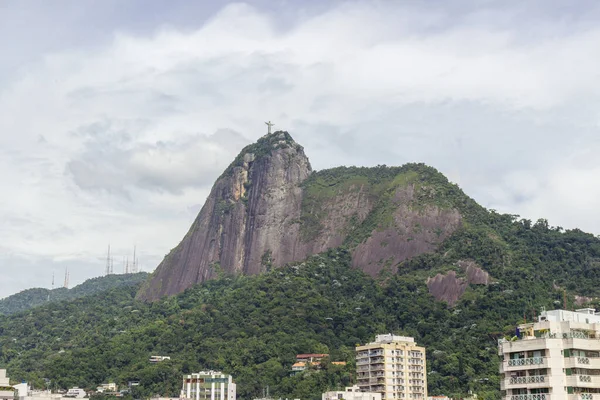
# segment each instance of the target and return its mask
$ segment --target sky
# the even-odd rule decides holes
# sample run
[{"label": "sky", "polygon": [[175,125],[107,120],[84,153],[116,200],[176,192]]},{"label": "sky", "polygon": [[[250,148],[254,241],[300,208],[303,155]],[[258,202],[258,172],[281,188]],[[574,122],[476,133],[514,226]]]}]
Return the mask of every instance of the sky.
[{"label": "sky", "polygon": [[71,286],[105,272],[107,246],[111,244],[115,272],[123,272],[123,259],[130,258],[136,245],[141,269],[150,272],[187,232],[217,177],[243,147],[266,133],[265,121],[270,120],[304,146],[315,170],[341,165],[397,165],[421,161],[438,169],[484,207],[532,219],[547,218],[551,225],[600,234],[600,214],[597,210],[600,188],[600,4],[595,1],[356,1],[297,1],[203,2],[148,0],[45,1],[2,0],[0,12],[0,298],[31,287],[51,287],[53,273],[59,287],[68,267]]}]

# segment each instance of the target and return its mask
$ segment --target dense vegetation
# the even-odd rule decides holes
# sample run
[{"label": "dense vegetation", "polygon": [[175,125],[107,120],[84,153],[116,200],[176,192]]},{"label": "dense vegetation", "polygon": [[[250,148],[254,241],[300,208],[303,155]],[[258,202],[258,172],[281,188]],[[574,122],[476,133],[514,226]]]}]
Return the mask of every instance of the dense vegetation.
[{"label": "dense vegetation", "polygon": [[[567,291],[570,308],[576,295],[600,296],[600,240],[587,233],[550,226],[544,219],[536,222],[483,209],[433,169],[418,163],[403,167],[341,168],[314,173],[304,185],[308,193],[302,222],[318,230],[320,203],[344,188],[351,190],[358,181],[368,185],[376,204],[370,216],[350,233],[343,247],[282,268],[270,268],[267,273],[256,276],[225,276],[192,288],[179,295],[148,304],[134,301],[136,286],[121,287],[69,301],[51,303],[10,316],[0,317],[0,365],[7,366],[13,380],[27,379],[40,388],[48,378],[55,387],[77,386],[89,388],[110,380],[125,386],[129,381],[140,381],[134,396],[178,395],[183,374],[210,368],[232,374],[238,384],[238,396],[244,400],[259,396],[265,386],[277,397],[317,399],[324,390],[342,387],[355,381],[354,345],[372,341],[375,334],[391,332],[412,336],[427,349],[429,394],[464,397],[470,389],[484,399],[499,399],[497,338],[514,333],[514,325],[532,317],[541,307],[554,308],[562,306],[563,290]],[[396,273],[385,272],[376,280],[351,267],[350,250],[369,231],[381,228],[388,217],[387,200],[395,186],[411,184],[415,188],[414,208],[429,204],[458,209],[463,217],[462,226],[435,251],[402,263]],[[453,269],[462,274],[457,262],[471,259],[492,275],[494,284],[470,287],[453,309],[433,299],[426,286],[427,277]],[[326,362],[322,370],[290,376],[295,353],[329,352],[332,360],[348,361],[343,368]],[[172,359],[155,365],[147,362],[150,355],[168,355]],[[269,263],[268,253],[262,261]]]},{"label": "dense vegetation", "polygon": [[148,274],[144,272],[134,274],[112,275],[90,279],[70,289],[64,288],[59,288],[52,290],[41,288],[34,288],[23,291],[0,300],[0,314],[11,314],[19,312],[51,302],[73,299],[101,292],[115,287],[136,285],[147,279]]},{"label": "dense vegetation", "polygon": [[[14,316],[0,318],[0,363],[8,366],[11,377],[16,380],[27,379],[40,387],[46,377],[59,387],[77,386],[92,388],[100,383],[114,380],[121,384],[134,380],[140,380],[137,395],[167,394],[177,395],[182,374],[206,368],[220,369],[235,376],[241,399],[256,396],[268,385],[275,396],[316,399],[321,391],[349,384],[354,380],[354,345],[372,340],[376,333],[393,332],[415,336],[427,349],[429,390],[431,394],[464,395],[470,388],[484,398],[498,398],[496,337],[510,334],[525,312],[530,318],[533,308],[552,307],[562,299],[562,291],[553,289],[549,271],[567,287],[575,284],[587,292],[597,290],[576,275],[566,272],[570,269],[594,277],[596,264],[588,262],[598,247],[598,239],[578,231],[560,232],[544,225],[543,221],[529,226],[527,222],[515,222],[513,217],[490,213],[490,220],[498,238],[465,230],[459,232],[440,252],[407,262],[398,274],[377,282],[350,266],[350,253],[342,249],[315,256],[302,263],[291,265],[254,277],[224,277],[190,289],[180,295],[149,304],[134,301],[135,287],[120,288],[67,302],[52,303]],[[459,256],[473,258],[494,273],[498,284],[471,288],[455,308],[432,300],[425,284],[425,276]],[[325,366],[324,370],[290,377],[290,369],[296,353],[329,351],[332,360],[349,361],[348,367]],[[173,360],[154,365],[149,364],[148,357],[153,354],[171,356]],[[497,242],[511,249],[512,259],[506,259],[503,248]],[[505,240],[514,237],[514,244]]]},{"label": "dense vegetation", "polygon": [[[434,205],[440,208],[454,208],[460,211],[461,215],[468,220],[479,221],[486,218],[487,212],[472,199],[465,195],[458,186],[450,183],[445,176],[435,169],[421,163],[410,163],[399,167],[390,167],[383,165],[370,168],[364,167],[341,167],[313,172],[303,183],[304,195],[302,205],[301,228],[304,239],[311,240],[318,236],[322,228],[321,223],[328,218],[330,200],[338,196],[347,197],[350,192],[360,192],[369,197],[374,206],[365,220],[359,223],[356,214],[349,225],[345,244],[350,247],[357,245],[370,237],[373,230],[386,229],[392,225],[393,215],[401,202],[416,210],[422,210],[425,206]],[[415,196],[411,201],[394,199],[397,189],[411,185]]]}]

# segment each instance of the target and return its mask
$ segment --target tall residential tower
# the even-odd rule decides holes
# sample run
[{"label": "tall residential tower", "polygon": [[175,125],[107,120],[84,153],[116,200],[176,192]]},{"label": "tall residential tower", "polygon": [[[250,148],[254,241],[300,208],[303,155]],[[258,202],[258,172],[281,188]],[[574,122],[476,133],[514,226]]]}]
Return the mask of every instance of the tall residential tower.
[{"label": "tall residential tower", "polygon": [[404,399],[402,400],[417,399],[423,400],[427,398],[426,364],[425,353],[425,348],[417,345],[412,337],[408,337],[387,334],[376,336],[375,342],[356,347],[357,379],[361,391],[381,393],[383,400]]}]

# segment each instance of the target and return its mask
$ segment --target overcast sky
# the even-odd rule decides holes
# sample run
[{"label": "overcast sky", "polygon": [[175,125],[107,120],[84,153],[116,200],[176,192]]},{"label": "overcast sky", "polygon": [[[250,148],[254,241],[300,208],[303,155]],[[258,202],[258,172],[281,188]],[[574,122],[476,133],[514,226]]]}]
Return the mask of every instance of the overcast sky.
[{"label": "overcast sky", "polygon": [[147,0],[47,1],[4,0],[0,2],[0,288],[0,298],[30,287],[50,287],[53,272],[60,285],[69,266],[72,285],[104,272],[107,244],[112,245],[117,273],[136,243],[143,269],[150,272],[181,239],[206,198],[212,183],[243,146],[265,134],[264,120],[273,120],[277,129],[287,130],[305,149],[315,170],[340,165],[400,165],[407,162],[424,162],[439,169],[483,206],[533,219],[546,216],[551,224],[600,234],[600,215],[597,211],[600,188],[600,5],[595,1],[439,1],[417,2],[369,1],[260,1],[244,3]]}]

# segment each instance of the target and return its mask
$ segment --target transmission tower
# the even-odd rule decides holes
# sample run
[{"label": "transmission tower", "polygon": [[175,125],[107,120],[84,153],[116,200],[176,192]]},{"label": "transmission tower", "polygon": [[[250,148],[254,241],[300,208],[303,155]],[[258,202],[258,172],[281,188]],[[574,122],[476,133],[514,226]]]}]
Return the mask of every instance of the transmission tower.
[{"label": "transmission tower", "polygon": [[111,264],[110,247],[110,243],[108,246],[108,250],[107,254],[105,271],[105,275],[109,275],[111,272]]},{"label": "transmission tower", "polygon": [[137,273],[137,266],[136,251],[136,247],[134,244],[133,258],[131,270],[131,273]]},{"label": "transmission tower", "polygon": [[69,274],[68,267],[66,267],[65,270],[65,276],[64,283],[63,287],[68,289],[69,285]]}]

